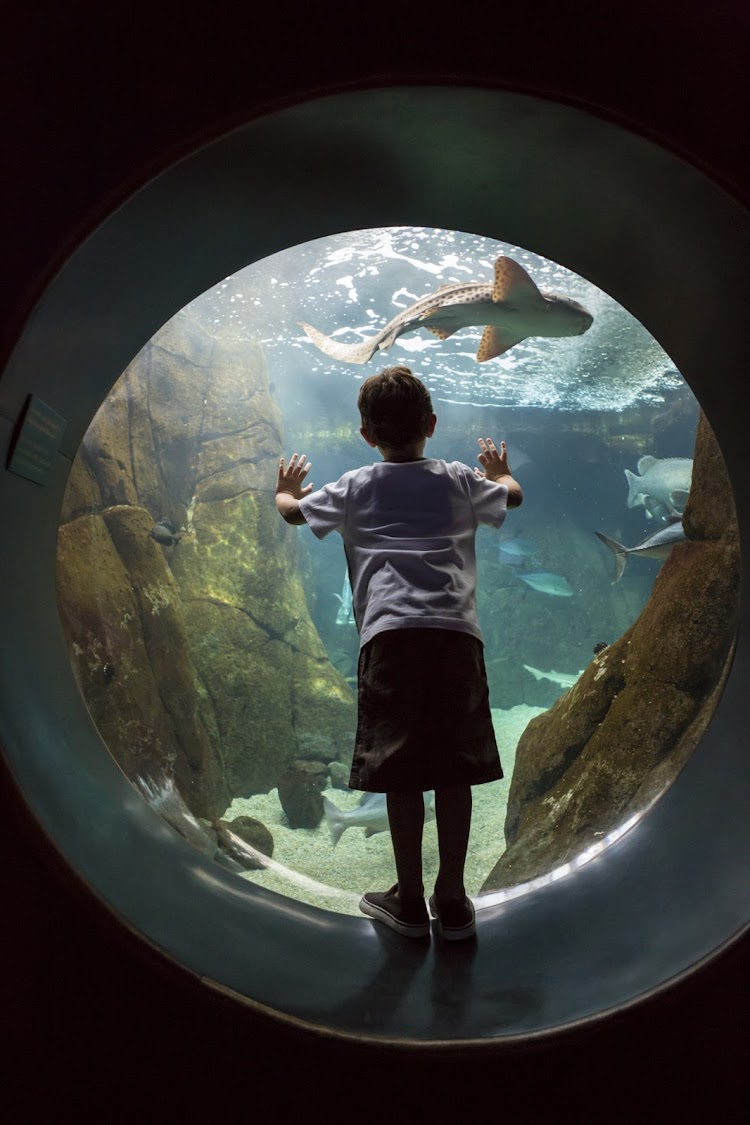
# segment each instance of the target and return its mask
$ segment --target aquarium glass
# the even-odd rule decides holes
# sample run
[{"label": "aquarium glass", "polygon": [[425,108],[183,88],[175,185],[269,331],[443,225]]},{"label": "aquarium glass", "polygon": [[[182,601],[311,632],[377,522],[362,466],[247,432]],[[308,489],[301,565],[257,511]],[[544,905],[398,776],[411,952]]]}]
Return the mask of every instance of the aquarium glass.
[{"label": "aquarium glass", "polygon": [[[356,914],[360,894],[395,882],[390,837],[370,811],[346,785],[354,729],[358,635],[349,607],[345,557],[338,534],[318,541],[307,528],[289,528],[276,513],[272,490],[280,454],[306,453],[316,488],[380,457],[360,437],[356,400],[362,379],[390,364],[407,364],[429,388],[439,423],[425,455],[477,465],[478,438],[507,441],[511,469],[525,490],[525,502],[497,531],[481,527],[477,537],[479,617],[504,780],[476,787],[466,886],[477,897],[505,848],[504,823],[518,740],[528,724],[574,685],[580,674],[629,628],[646,605],[662,560],[635,551],[619,556],[613,544],[631,548],[672,525],[685,506],[699,412],[695,397],[662,347],[628,311],[591,282],[530,250],[457,231],[399,227],[341,233],[287,249],[225,278],[178,313],[134,359],[90,426],[69,484],[64,527],[79,524],[59,570],[61,613],[81,689],[106,743],[135,786],[191,843],[247,880],[325,908]],[[447,286],[493,283],[495,260],[504,255],[520,265],[541,290],[582,304],[594,319],[585,333],[564,337],[528,336],[494,359],[476,362],[485,322],[480,319],[443,340],[417,326],[363,364],[327,356],[301,326],[302,321],[340,345],[362,343],[427,295]],[[677,458],[669,488],[638,495],[625,475]],[[430,889],[437,867],[436,827],[430,817],[425,827],[425,883]],[[304,826],[292,827],[279,797],[290,788]]]}]

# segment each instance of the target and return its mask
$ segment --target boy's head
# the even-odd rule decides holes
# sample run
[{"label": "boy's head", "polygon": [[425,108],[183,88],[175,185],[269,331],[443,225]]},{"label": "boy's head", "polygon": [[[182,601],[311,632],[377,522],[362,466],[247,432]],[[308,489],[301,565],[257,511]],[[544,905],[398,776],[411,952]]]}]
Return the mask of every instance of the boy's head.
[{"label": "boy's head", "polygon": [[400,449],[418,442],[431,435],[434,417],[430,395],[423,383],[406,366],[394,366],[366,379],[360,389],[358,400],[362,429],[377,447]]}]

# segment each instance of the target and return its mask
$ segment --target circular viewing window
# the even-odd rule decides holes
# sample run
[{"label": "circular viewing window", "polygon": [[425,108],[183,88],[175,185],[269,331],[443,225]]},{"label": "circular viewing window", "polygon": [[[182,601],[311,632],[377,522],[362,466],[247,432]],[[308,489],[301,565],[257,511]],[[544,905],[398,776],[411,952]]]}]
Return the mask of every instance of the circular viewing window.
[{"label": "circular viewing window", "polygon": [[[1,377],[8,440],[23,436],[29,396],[58,424],[43,486],[8,467],[0,477],[4,522],[0,698],[0,742],[21,796],[67,867],[130,932],[197,977],[278,1018],[343,1037],[455,1046],[535,1035],[597,1017],[657,991],[711,956],[747,926],[747,653],[734,499],[741,525],[747,518],[745,447],[747,218],[727,194],[669,152],[579,109],[504,91],[450,86],[365,90],[320,97],[260,117],[167,168],[92,231],[43,293]],[[407,363],[428,386],[439,422],[427,454],[474,465],[478,437],[504,438],[526,499],[497,532],[478,529],[479,611],[504,780],[476,788],[469,890],[480,908],[476,947],[464,959],[431,942],[424,951],[357,913],[357,896],[392,871],[388,832],[366,835],[365,810],[345,788],[356,712],[352,681],[357,650],[339,541],[285,525],[272,502],[279,455],[305,452],[319,487],[374,456],[357,434],[356,397],[361,378],[388,363]],[[495,298],[497,258],[507,259],[523,293],[503,293],[519,329],[503,350],[485,315],[441,336],[396,319],[443,286],[477,286]],[[392,348],[354,364],[350,348],[377,337],[394,318]],[[559,293],[549,324],[579,305],[576,335],[537,330]],[[425,824],[426,885],[435,866],[435,825]]]},{"label": "circular viewing window", "polygon": [[[361,379],[389,364],[405,363],[426,383],[439,421],[425,454],[477,466],[478,437],[507,441],[510,465],[528,499],[497,531],[485,525],[477,534],[478,611],[503,780],[476,787],[465,884],[480,908],[586,861],[631,826],[678,773],[703,729],[726,668],[736,610],[730,584],[700,583],[707,556],[684,545],[701,536],[701,504],[686,519],[699,417],[698,403],[668,354],[629,312],[592,283],[527,249],[453,230],[397,227],[353,231],[294,246],[240,270],[184,307],[142,349],[110,392],[83,439],[66,492],[58,555],[60,610],[78,682],[104,741],[132,783],[189,842],[246,880],[325,909],[357,915],[360,893],[395,881],[384,796],[359,794],[347,787],[355,727],[359,637],[342,538],[286,528],[272,499],[279,456],[304,451],[314,465],[309,479],[319,487],[380,456],[361,440],[356,402]],[[660,603],[690,588],[699,625],[674,620],[659,669],[639,618],[664,619]],[[710,652],[692,646],[696,667],[685,669],[676,654],[705,620],[722,621]],[[433,794],[426,793],[425,884],[432,886],[439,865]],[[657,713],[660,721],[645,737],[637,731]],[[654,586],[667,558],[671,573]]]}]

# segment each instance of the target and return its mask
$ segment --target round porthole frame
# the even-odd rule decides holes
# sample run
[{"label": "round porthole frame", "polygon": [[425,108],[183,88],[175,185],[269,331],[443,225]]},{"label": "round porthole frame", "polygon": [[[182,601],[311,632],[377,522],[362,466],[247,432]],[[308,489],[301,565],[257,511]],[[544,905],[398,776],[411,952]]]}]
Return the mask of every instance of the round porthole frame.
[{"label": "round porthole frame", "polygon": [[16,784],[52,845],[101,902],[145,941],[199,977],[280,1020],[347,1038],[469,1047],[545,1034],[622,1009],[691,971],[744,931],[750,915],[746,870],[750,830],[743,803],[749,780],[746,606],[743,601],[735,659],[715,715],[701,743],[673,785],[634,827],[588,864],[538,889],[483,909],[474,955],[443,956],[435,947],[423,954],[365,920],[321,911],[251,886],[206,860],[171,831],[135,792],[106,751],[77,690],[57,617],[55,597],[55,534],[70,465],[93,414],[133,355],[173,313],[223,277],[273,252],[337,231],[405,224],[464,230],[523,246],[567,266],[605,290],[639,319],[672,357],[699,400],[718,438],[729,470],[743,538],[750,511],[742,409],[750,335],[743,298],[750,247],[749,213],[701,173],[658,146],[577,108],[500,90],[422,85],[332,94],[279,110],[229,133],[164,171],[105,220],[76,251],[43,293],[0,380],[0,425],[7,450],[29,393],[47,403],[67,424],[44,485],[5,470],[0,481],[5,540],[2,562],[3,631],[0,640],[0,741]]}]

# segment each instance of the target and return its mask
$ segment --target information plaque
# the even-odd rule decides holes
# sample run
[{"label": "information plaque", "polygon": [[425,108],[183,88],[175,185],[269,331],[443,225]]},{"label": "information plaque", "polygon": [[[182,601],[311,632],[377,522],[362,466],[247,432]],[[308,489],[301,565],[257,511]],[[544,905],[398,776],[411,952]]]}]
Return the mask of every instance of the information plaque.
[{"label": "information plaque", "polygon": [[66,421],[41,399],[32,394],[28,397],[12,446],[7,466],[8,470],[41,485],[45,484],[59,449],[61,441],[67,425]]}]

